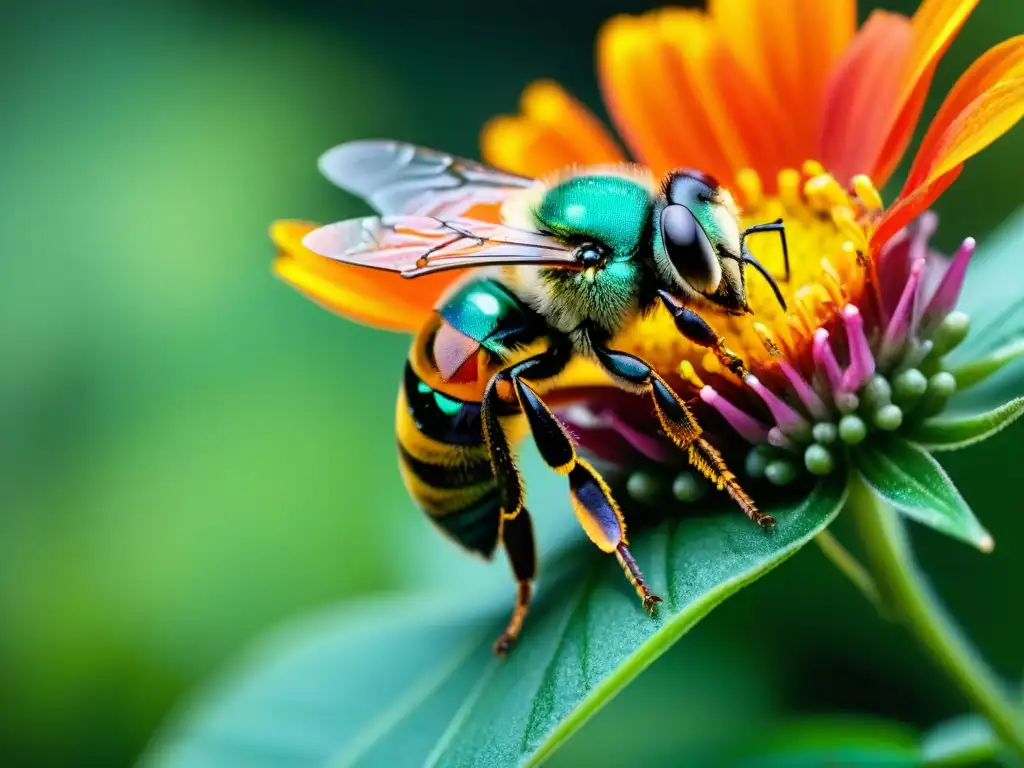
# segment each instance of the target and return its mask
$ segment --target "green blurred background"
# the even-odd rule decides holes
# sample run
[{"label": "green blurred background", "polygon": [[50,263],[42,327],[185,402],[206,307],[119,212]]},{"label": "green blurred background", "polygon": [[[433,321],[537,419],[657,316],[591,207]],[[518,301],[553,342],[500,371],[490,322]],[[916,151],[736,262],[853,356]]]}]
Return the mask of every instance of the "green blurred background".
[{"label": "green blurred background", "polygon": [[[487,4],[453,0],[439,9],[411,0],[356,8],[352,2],[188,0],[6,2],[0,12],[0,226],[4,239],[0,276],[0,764],[13,765],[129,765],[173,706],[254,638],[287,618],[352,597],[405,589],[456,588],[459,577],[504,584],[505,567],[479,565],[443,542],[405,498],[394,461],[393,399],[408,340],[350,325],[317,308],[271,277],[267,225],[277,217],[337,220],[366,210],[317,176],[315,161],[322,149],[356,137],[396,137],[474,156],[479,127],[491,114],[513,110],[521,87],[536,77],[554,76],[596,108],[592,40],[601,21],[615,12],[645,10],[637,0]],[[757,708],[786,713],[845,711],[883,714],[919,727],[960,711],[961,703],[899,629],[883,624],[815,551],[811,550],[725,605],[589,726],[568,749],[580,759],[627,749],[618,736],[642,706],[646,722],[691,724],[664,736],[671,742],[705,726],[698,711],[736,712],[735,726],[757,728]],[[954,609],[1003,673],[1017,675],[1024,666],[1024,612],[1006,607],[1005,592],[1024,583],[1024,519],[998,483],[1020,467],[1020,424],[977,449],[950,457],[946,465],[1000,545],[988,558],[927,532],[918,536],[922,559]],[[1021,203],[1024,131],[1019,130],[974,161],[940,205],[946,247],[968,233],[983,236]],[[929,111],[971,59],[1024,26],[1020,0],[986,0],[940,66]],[[913,2],[890,0],[885,7],[909,12]]]}]

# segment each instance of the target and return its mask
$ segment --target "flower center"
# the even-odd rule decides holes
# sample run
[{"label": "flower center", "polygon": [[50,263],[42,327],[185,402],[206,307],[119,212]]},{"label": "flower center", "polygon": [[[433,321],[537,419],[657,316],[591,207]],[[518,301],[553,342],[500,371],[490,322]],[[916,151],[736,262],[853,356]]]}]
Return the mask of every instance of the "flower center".
[{"label": "flower center", "polygon": [[[858,303],[866,283],[871,229],[882,207],[878,194],[868,177],[856,177],[852,196],[815,161],[807,161],[801,170],[785,169],[778,174],[778,195],[764,196],[760,177],[750,168],[740,172],[735,183],[742,205],[741,228],[783,219],[789,254],[789,274],[787,278],[781,240],[776,233],[756,233],[747,238],[748,249],[776,279],[789,310],[781,308],[770,285],[753,268],[746,269],[746,291],[751,314],[740,316],[706,313],[706,318],[733,351],[750,364],[764,363],[781,352],[790,357],[802,356],[811,345],[814,331],[834,318],[847,303]],[[640,355],[663,373],[677,374],[681,363],[690,365],[693,372],[722,373],[722,369],[715,355],[683,338],[664,312],[638,322],[618,342],[619,346]]]}]

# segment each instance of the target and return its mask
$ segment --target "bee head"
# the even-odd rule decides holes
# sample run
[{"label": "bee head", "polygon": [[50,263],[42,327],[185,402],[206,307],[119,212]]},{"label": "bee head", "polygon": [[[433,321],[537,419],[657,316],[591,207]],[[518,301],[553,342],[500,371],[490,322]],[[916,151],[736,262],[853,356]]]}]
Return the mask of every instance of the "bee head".
[{"label": "bee head", "polygon": [[771,278],[749,253],[743,241],[746,233],[739,230],[739,213],[731,194],[711,176],[696,170],[678,170],[669,175],[664,186],[664,201],[658,217],[655,241],[655,258],[657,270],[670,291],[691,299],[700,298],[731,314],[743,314],[750,311],[747,300],[744,269],[746,264],[751,264],[767,277],[783,305],[781,294]]}]

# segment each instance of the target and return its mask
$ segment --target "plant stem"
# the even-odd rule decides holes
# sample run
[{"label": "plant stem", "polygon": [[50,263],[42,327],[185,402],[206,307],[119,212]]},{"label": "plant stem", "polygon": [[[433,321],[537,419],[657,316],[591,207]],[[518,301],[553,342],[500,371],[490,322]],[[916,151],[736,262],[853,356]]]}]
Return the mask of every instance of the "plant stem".
[{"label": "plant stem", "polygon": [[879,590],[872,577],[855,557],[826,529],[815,536],[814,540],[825,556],[861,591],[865,598],[877,608],[881,610],[882,606]]},{"label": "plant stem", "polygon": [[886,602],[923,644],[968,700],[988,719],[1007,745],[1024,759],[1024,721],[1016,711],[1002,684],[948,615],[926,583],[915,562],[902,521],[895,510],[877,495],[858,474],[853,473],[848,504],[854,516],[879,588]]}]

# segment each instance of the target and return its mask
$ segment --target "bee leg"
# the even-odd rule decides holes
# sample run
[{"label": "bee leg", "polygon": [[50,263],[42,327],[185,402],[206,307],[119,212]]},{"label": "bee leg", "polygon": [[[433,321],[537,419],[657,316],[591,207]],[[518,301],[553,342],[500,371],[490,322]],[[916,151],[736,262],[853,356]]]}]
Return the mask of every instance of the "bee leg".
[{"label": "bee leg", "polygon": [[627,578],[636,591],[645,610],[652,616],[657,603],[662,602],[662,598],[651,592],[637,564],[627,547],[626,528],[621,512],[606,483],[590,464],[581,458],[577,458],[575,465],[569,473],[571,502],[578,520],[592,542],[605,552],[614,553]]},{"label": "bee leg", "polygon": [[689,463],[734,500],[746,515],[763,529],[771,529],[777,521],[771,516],[760,512],[753,501],[745,492],[716,449],[701,436],[702,430],[685,404],[646,362],[632,355],[595,346],[595,354],[600,364],[619,385],[629,390],[649,393],[652,397],[658,417],[663,429],[676,445],[687,453]]},{"label": "bee leg", "polygon": [[672,316],[678,331],[685,337],[697,345],[711,349],[721,364],[736,375],[742,378],[746,373],[746,366],[742,359],[726,346],[724,337],[718,336],[708,323],[697,313],[684,306],[667,291],[658,291],[666,308]]},{"label": "bee leg", "polygon": [[[622,514],[606,483],[590,464],[578,456],[571,437],[534,389],[524,379],[542,380],[561,372],[569,353],[558,350],[530,358],[495,375],[487,388],[491,398],[497,398],[501,380],[510,383],[520,408],[525,415],[539,453],[547,465],[560,474],[568,475],[572,505],[578,520],[591,541],[602,551],[615,554],[627,577],[636,590],[645,608],[650,614],[661,598],[651,593],[638,566],[629,551]],[[484,394],[485,431],[489,445],[498,449],[498,460],[503,461],[507,444],[498,421],[492,415],[492,423],[488,425],[487,416],[498,412],[494,403],[488,408],[488,394]],[[521,516],[521,484],[518,484],[518,502],[517,515]],[[506,511],[504,525],[509,526],[510,516]],[[514,615],[509,629],[515,629],[516,619]],[[501,652],[498,643],[495,651]]]},{"label": "bee leg", "polygon": [[517,582],[516,598],[513,613],[504,631],[495,643],[493,648],[496,655],[506,656],[520,634],[532,595],[532,585],[536,572],[536,553],[531,519],[527,509],[521,509],[517,517],[503,520],[502,525],[502,540]]},{"label": "bee leg", "polygon": [[[558,347],[520,362],[496,373],[487,384],[482,400],[481,415],[484,439],[487,446],[498,487],[500,503],[503,519],[511,519],[518,515],[523,504],[523,484],[515,463],[514,454],[499,417],[520,413],[522,409],[519,398],[520,385],[516,383],[518,377],[528,372],[538,379],[548,378],[561,372],[569,358],[569,350]],[[552,440],[546,440],[544,445],[552,445]],[[547,458],[542,447],[542,456]],[[568,440],[563,430],[562,435]]]}]

